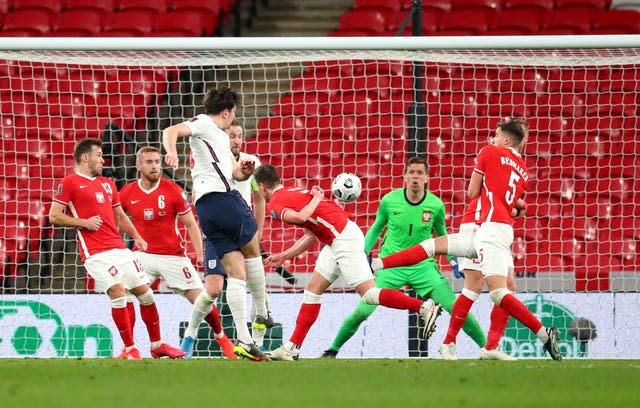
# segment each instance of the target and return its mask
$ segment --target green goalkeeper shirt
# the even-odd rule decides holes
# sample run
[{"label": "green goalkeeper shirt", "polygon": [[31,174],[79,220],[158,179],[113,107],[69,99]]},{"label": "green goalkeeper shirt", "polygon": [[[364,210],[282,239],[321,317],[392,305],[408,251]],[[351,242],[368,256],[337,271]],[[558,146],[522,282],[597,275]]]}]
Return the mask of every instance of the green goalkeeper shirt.
[{"label": "green goalkeeper shirt", "polygon": [[[434,230],[436,236],[446,235],[445,218],[445,209],[444,204],[440,198],[430,192],[426,191],[425,197],[419,203],[410,203],[406,197],[404,189],[396,189],[385,195],[382,199],[374,223],[368,231],[365,237],[365,249],[367,253],[371,251],[386,226],[386,230],[380,252],[380,256],[386,256],[415,245],[426,239],[433,237]],[[417,268],[432,267],[438,265],[433,257],[414,265]]]}]

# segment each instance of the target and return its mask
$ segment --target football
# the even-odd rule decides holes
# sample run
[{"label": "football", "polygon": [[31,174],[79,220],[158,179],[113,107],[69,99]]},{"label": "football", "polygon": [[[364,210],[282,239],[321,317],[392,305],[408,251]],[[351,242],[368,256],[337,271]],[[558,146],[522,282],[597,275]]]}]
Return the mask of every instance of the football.
[{"label": "football", "polygon": [[341,173],[332,181],[332,192],[335,198],[341,202],[348,203],[355,201],[360,196],[362,189],[361,181],[358,176],[352,173]]}]

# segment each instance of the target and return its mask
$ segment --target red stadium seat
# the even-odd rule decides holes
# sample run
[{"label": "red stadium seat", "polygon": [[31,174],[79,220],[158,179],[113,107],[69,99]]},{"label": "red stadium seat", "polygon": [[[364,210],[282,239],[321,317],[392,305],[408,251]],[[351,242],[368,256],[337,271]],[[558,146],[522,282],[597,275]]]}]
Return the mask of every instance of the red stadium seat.
[{"label": "red stadium seat", "polygon": [[273,108],[274,109],[273,114],[279,116],[288,116],[292,115],[297,116],[315,116],[328,114],[328,103],[329,99],[327,93],[303,92],[293,92],[280,98]]},{"label": "red stadium seat", "polygon": [[322,137],[325,137],[344,140],[354,140],[357,132],[356,121],[356,116],[321,116],[316,119],[315,123],[308,124],[305,135],[301,134],[300,133],[301,139],[314,139]]},{"label": "red stadium seat", "polygon": [[70,31],[83,32],[87,35],[92,35],[102,31],[102,17],[101,12],[89,10],[75,10],[54,15],[52,19],[52,31],[61,33],[65,31]]},{"label": "red stadium seat", "polygon": [[103,16],[107,14],[112,13],[115,8],[115,4],[116,0],[92,0],[90,3],[85,0],[63,0],[63,6],[66,11],[77,10],[91,10],[101,12]]},{"label": "red stadium seat", "polygon": [[551,10],[555,7],[554,0],[501,0],[502,9],[512,9],[524,7],[531,8],[539,8],[547,10]]},{"label": "red stadium seat", "polygon": [[487,96],[488,115],[495,116],[508,116],[529,117],[535,107],[535,96],[528,93],[512,92],[506,93],[492,93]]},{"label": "red stadium seat", "polygon": [[14,10],[42,10],[48,13],[54,14],[60,12],[62,8],[62,0],[15,0],[11,2]]},{"label": "red stadium seat", "polygon": [[188,36],[198,37],[204,34],[205,30],[209,28],[209,24],[203,22],[201,16],[187,11],[172,11],[159,14],[155,19],[154,31],[173,31],[178,32],[183,31]]},{"label": "red stadium seat", "polygon": [[556,92],[560,91],[564,92],[587,93],[597,93],[598,89],[598,70],[591,68],[581,68],[572,67],[565,69],[554,69],[549,72],[548,81],[548,92]]},{"label": "red stadium seat", "polygon": [[427,94],[427,106],[429,114],[437,115],[476,116],[478,109],[478,98],[477,94],[468,92],[469,93],[454,92],[450,93],[444,92],[432,93]]},{"label": "red stadium seat", "polygon": [[571,7],[550,11],[545,17],[543,24],[543,28],[569,28],[578,30],[579,32],[587,34],[591,29],[593,25],[595,17],[595,11],[593,8],[585,7]]},{"label": "red stadium seat", "polygon": [[608,9],[611,4],[612,0],[556,0],[556,7],[560,9],[570,7],[589,7],[601,10]]},{"label": "red stadium seat", "polygon": [[490,24],[492,34],[498,29],[524,29],[528,33],[536,33],[542,26],[544,19],[545,11],[539,8],[527,9],[519,9],[514,9],[508,10],[503,10],[495,14]]},{"label": "red stadium seat", "polygon": [[152,31],[155,17],[153,13],[146,10],[128,10],[109,14],[104,18],[104,31],[130,30],[142,34],[146,34]]},{"label": "red stadium seat", "polygon": [[339,95],[334,95],[329,98],[329,113],[332,115],[366,115],[373,111],[374,107],[374,100],[363,91],[347,91],[342,93]]},{"label": "red stadium seat", "polygon": [[143,10],[150,11],[156,13],[163,13],[167,11],[168,7],[168,1],[166,0],[149,1],[145,0],[116,0],[117,3],[116,8],[118,10]]},{"label": "red stadium seat", "polygon": [[51,15],[48,11],[42,10],[20,10],[12,11],[4,15],[2,31],[29,31],[36,35],[40,35],[49,32],[51,27]]},{"label": "red stadium seat", "polygon": [[500,0],[452,0],[452,6],[454,10],[469,9],[478,10],[489,9],[494,10],[498,10],[500,6]]},{"label": "red stadium seat", "polygon": [[640,71],[633,69],[626,69],[622,68],[618,69],[613,68],[610,70],[606,70],[601,72],[599,84],[599,92],[614,92],[623,91],[632,92],[637,91],[640,80]]},{"label": "red stadium seat", "polygon": [[489,28],[490,24],[493,20],[495,13],[493,9],[478,10],[474,9],[472,10],[465,10],[449,12],[443,15],[440,21],[440,31],[465,30],[471,30],[478,34],[486,33]]},{"label": "red stadium seat", "polygon": [[407,10],[411,7],[412,1],[410,0],[355,0],[354,5],[354,9],[358,10],[363,9],[367,9],[386,8],[395,11]]},{"label": "red stadium seat", "polygon": [[290,140],[296,138],[304,138],[307,128],[313,126],[316,121],[311,121],[307,118],[303,117],[287,116],[274,116],[270,117],[263,117],[258,120],[256,127],[256,137],[260,140]]},{"label": "red stadium seat", "polygon": [[640,112],[640,93],[636,92],[617,92],[613,93],[600,93],[589,95],[587,102],[586,116],[609,116],[636,117],[638,112]]},{"label": "red stadium seat", "polygon": [[381,10],[370,10],[366,9],[364,10],[356,10],[344,13],[340,16],[339,23],[339,30],[353,30],[366,31],[372,34],[384,32],[388,30],[388,25],[385,16]]},{"label": "red stadium seat", "polygon": [[502,92],[514,92],[537,93],[541,93],[547,91],[547,84],[546,71],[527,68],[514,68],[516,67],[500,71],[498,77],[498,86],[497,91]]},{"label": "red stadium seat", "polygon": [[602,10],[597,13],[595,17],[594,26],[595,29],[613,28],[619,28],[624,32],[631,34],[640,32],[640,11],[632,10],[615,9],[617,10]]},{"label": "red stadium seat", "polygon": [[195,13],[199,15],[205,27],[205,35],[212,35],[216,27],[222,22],[223,13],[221,1],[210,1],[204,2],[200,0],[170,0],[169,4],[170,11]]},{"label": "red stadium seat", "polygon": [[557,116],[560,117],[582,117],[585,113],[585,107],[587,95],[582,93],[577,93],[565,92],[563,93],[543,93],[538,96],[535,106],[535,112],[536,116],[549,117]]}]

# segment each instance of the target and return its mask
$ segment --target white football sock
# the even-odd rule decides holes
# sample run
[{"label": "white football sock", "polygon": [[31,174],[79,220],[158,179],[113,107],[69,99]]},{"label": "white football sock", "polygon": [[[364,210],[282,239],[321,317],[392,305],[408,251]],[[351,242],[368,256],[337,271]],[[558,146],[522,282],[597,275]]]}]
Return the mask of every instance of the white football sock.
[{"label": "white football sock", "polygon": [[189,319],[189,323],[187,328],[185,331],[185,336],[190,336],[196,339],[198,328],[200,324],[204,319],[206,315],[210,312],[215,299],[209,296],[207,292],[203,290],[194,301],[192,313]]},{"label": "white football sock", "polygon": [[246,281],[234,278],[227,278],[227,301],[233,318],[238,340],[246,344],[251,344],[253,341],[247,326]]},{"label": "white football sock", "polygon": [[247,285],[251,293],[256,314],[265,318],[267,317],[266,296],[266,281],[264,268],[261,257],[255,257],[257,258],[246,259],[245,261],[247,278]]}]

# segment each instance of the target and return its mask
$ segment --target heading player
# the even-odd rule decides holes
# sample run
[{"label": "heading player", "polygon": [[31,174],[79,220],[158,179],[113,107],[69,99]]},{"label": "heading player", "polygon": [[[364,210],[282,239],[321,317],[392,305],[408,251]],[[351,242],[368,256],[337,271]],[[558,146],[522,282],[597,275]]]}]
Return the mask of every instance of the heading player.
[{"label": "heading player", "polygon": [[[211,306],[222,291],[225,277],[228,273],[227,286],[227,300],[235,325],[238,345],[233,349],[237,355],[254,360],[263,361],[267,359],[254,342],[247,326],[246,294],[247,276],[264,275],[264,268],[259,248],[257,222],[249,207],[234,187],[236,181],[245,181],[254,173],[255,163],[246,159],[237,162],[231,151],[229,136],[225,133],[235,118],[239,96],[228,88],[210,89],[203,98],[205,113],[200,114],[188,121],[166,128],[163,132],[163,145],[166,150],[165,162],[175,170],[179,165],[176,145],[178,138],[188,137],[193,159],[191,171],[195,193],[195,204],[199,222],[205,237],[205,290],[198,296],[181,346],[188,356],[192,353],[197,328],[202,320],[211,310]],[[257,312],[261,316],[267,316],[267,311],[263,301]]]},{"label": "heading player", "polygon": [[[543,343],[546,350],[554,360],[562,360],[558,344],[558,331],[555,327],[546,328],[507,288],[508,269],[511,262],[510,246],[513,240],[513,230],[512,225],[514,217],[519,211],[516,206],[525,191],[529,176],[527,168],[517,149],[522,147],[527,132],[520,120],[512,119],[498,125],[493,143],[483,148],[477,158],[477,164],[470,181],[467,194],[470,199],[479,197],[476,208],[476,221],[480,226],[474,235],[452,234],[446,237],[430,238],[413,247],[383,258],[377,258],[372,261],[372,269],[377,270],[384,268],[410,265],[437,254],[446,254],[479,259],[481,271],[489,289],[491,300],[531,330]],[[445,356],[448,345],[443,344],[441,351]]]},{"label": "heading player", "polygon": [[[116,358],[136,360],[142,358],[134,343],[130,325],[130,319],[126,303],[126,290],[137,297],[140,303],[140,312],[148,331],[151,342],[151,355],[155,358],[166,356],[172,358],[178,358],[184,355],[182,351],[161,341],[159,317],[152,292],[141,264],[127,247],[119,233],[119,228],[134,239],[137,246],[143,251],[147,249],[147,243],[141,236],[122,209],[119,194],[112,179],[100,176],[104,162],[102,155],[102,141],[98,139],[83,139],[77,143],[74,152],[76,172],[65,177],[57,187],[49,215],[49,220],[53,225],[76,228],[81,259],[89,275],[95,280],[97,289],[106,293],[112,301],[112,317],[119,331],[124,344],[124,350]],[[65,208],[70,211],[71,215],[65,214]]]},{"label": "heading player", "polygon": [[[185,255],[177,224],[178,219],[187,227],[187,231],[196,252],[197,264],[203,264],[203,247],[201,233],[184,192],[177,184],[163,177],[160,151],[156,147],[146,146],[137,151],[136,169],[140,172],[140,178],[124,186],[120,193],[123,210],[131,216],[137,229],[148,244],[146,252],[134,251],[134,255],[141,261],[144,270],[152,283],[162,276],[172,291],[183,296],[192,304],[203,290],[203,285],[197,272],[189,259]],[[210,312],[204,318],[213,330],[214,338],[227,358],[235,358],[233,344],[225,334],[222,327],[218,310],[213,304]]]},{"label": "heading player", "polygon": [[425,323],[425,336],[431,335],[437,314],[437,308],[432,300],[424,301],[410,297],[397,290],[376,288],[364,250],[364,237],[360,229],[334,201],[324,199],[324,191],[318,187],[307,190],[296,188],[287,189],[282,186],[280,177],[275,166],[264,164],[256,170],[254,177],[268,205],[268,210],[271,217],[289,224],[301,226],[306,234],[291,247],[281,253],[272,255],[265,260],[266,264],[275,267],[307,250],[319,240],[325,245],[318,257],[311,279],[305,288],[303,300],[296,322],[296,326],[288,342],[282,346],[270,352],[269,356],[275,360],[298,360],[299,350],[309,330],[316,320],[320,310],[321,296],[338,277],[342,275],[350,286],[354,287],[365,303],[385,306],[398,309],[407,309],[420,314]]}]

